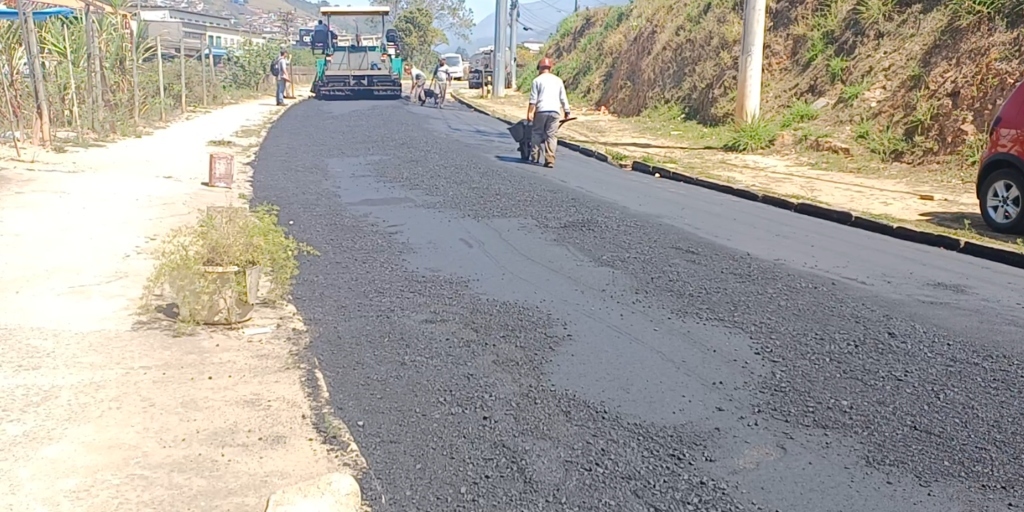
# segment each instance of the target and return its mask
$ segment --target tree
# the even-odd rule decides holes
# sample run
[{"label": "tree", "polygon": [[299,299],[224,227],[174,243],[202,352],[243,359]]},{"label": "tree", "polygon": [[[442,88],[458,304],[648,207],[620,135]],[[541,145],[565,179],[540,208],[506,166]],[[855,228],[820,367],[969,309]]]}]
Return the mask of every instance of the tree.
[{"label": "tree", "polygon": [[371,0],[372,5],[384,5],[391,8],[391,23],[396,24],[399,17],[405,12],[413,9],[424,8],[430,12],[434,24],[443,32],[449,32],[463,39],[468,38],[469,32],[473,25],[473,11],[466,6],[465,0]]},{"label": "tree", "polygon": [[468,61],[470,57],[469,53],[468,52],[464,47],[460,46],[453,52],[460,55],[464,61]]},{"label": "tree", "polygon": [[435,19],[433,14],[427,7],[417,6],[405,10],[398,15],[393,25],[401,36],[403,53],[408,56],[410,61],[424,66],[434,54],[433,48],[441,44],[447,44],[448,40],[444,32],[435,25]]}]

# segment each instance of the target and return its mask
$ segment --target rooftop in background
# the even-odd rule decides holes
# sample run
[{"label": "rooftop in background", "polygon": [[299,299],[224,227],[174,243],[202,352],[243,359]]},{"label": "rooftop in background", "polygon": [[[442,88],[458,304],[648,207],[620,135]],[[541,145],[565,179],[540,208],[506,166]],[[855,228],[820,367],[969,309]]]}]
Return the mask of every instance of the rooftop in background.
[{"label": "rooftop in background", "polygon": [[390,15],[390,6],[384,6],[350,7],[328,6],[324,6],[320,8],[320,14],[323,16],[371,16]]},{"label": "rooftop in background", "polygon": [[143,7],[139,10],[141,19],[148,21],[184,21],[214,26],[229,27],[234,27],[234,20],[227,17],[185,10],[181,9],[157,7]]}]

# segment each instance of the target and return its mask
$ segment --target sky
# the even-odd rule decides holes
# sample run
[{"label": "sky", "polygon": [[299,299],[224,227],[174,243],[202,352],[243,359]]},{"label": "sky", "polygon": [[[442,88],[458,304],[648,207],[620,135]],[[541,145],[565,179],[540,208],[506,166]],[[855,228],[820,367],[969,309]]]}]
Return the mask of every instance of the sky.
[{"label": "sky", "polygon": [[[496,2],[491,0],[466,0],[466,6],[473,10],[474,23],[477,23],[490,14],[495,11]],[[370,5],[369,0],[330,0],[333,5],[344,6],[366,6]]]}]

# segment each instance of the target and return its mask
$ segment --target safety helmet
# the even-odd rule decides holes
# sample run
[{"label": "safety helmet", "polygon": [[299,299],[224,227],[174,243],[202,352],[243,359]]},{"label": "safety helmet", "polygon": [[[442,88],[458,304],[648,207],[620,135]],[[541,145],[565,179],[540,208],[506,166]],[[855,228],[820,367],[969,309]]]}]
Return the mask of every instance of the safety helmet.
[{"label": "safety helmet", "polygon": [[538,70],[545,69],[550,69],[554,67],[554,62],[551,58],[545,57],[538,62],[537,68]]}]

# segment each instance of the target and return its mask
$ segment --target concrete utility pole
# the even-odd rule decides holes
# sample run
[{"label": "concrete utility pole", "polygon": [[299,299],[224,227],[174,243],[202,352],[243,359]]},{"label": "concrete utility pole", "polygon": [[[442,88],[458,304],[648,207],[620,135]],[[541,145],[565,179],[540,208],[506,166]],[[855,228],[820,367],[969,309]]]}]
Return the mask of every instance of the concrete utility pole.
[{"label": "concrete utility pole", "polygon": [[494,57],[492,98],[500,98],[504,96],[505,90],[505,71],[506,31],[508,20],[508,5],[507,0],[496,0],[495,23],[495,39],[493,55]]},{"label": "concrete utility pole", "polygon": [[737,88],[737,101],[735,113],[737,123],[748,123],[759,117],[762,76],[764,37],[766,19],[766,0],[746,0],[743,18],[743,30]]},{"label": "concrete utility pole", "polygon": [[513,88],[515,88],[517,83],[516,79],[517,67],[517,35],[519,15],[519,0],[511,0],[511,12],[509,25],[510,29],[510,77]]},{"label": "concrete utility pole", "polygon": [[572,12],[577,13],[579,10],[579,0],[575,0],[574,5],[574,11]]}]

